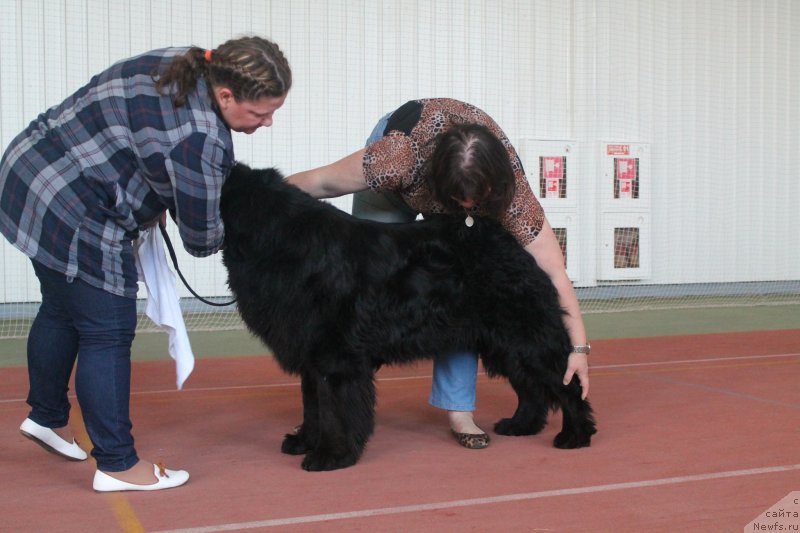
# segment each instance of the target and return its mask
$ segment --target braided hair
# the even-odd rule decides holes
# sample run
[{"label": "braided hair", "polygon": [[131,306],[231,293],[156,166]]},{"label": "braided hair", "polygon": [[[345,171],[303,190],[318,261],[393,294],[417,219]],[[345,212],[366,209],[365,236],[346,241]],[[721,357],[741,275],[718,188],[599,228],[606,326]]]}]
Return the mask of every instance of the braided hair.
[{"label": "braided hair", "polygon": [[164,94],[174,89],[174,102],[177,107],[183,106],[189,93],[194,90],[200,77],[205,77],[209,84],[209,90],[216,86],[224,86],[229,88],[237,102],[245,100],[252,101],[265,97],[278,97],[287,93],[291,87],[292,77],[289,63],[277,44],[261,37],[252,36],[233,39],[226,42],[213,51],[207,51],[198,47],[191,47],[185,54],[175,57],[164,71],[153,75],[157,91]]}]

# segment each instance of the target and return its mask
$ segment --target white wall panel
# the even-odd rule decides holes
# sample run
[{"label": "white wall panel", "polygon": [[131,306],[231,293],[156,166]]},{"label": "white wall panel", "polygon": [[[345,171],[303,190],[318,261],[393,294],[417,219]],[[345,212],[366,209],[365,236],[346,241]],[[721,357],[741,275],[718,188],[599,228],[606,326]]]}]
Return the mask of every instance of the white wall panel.
[{"label": "white wall panel", "polygon": [[612,1],[594,3],[597,14],[596,124],[589,131],[602,137],[653,143],[654,199],[653,203],[655,255],[654,280],[664,283],[798,278],[798,253],[785,249],[782,243],[797,243],[797,216],[786,202],[797,201],[797,173],[789,170],[797,160],[798,127],[787,118],[797,114],[798,90],[790,79],[798,70],[798,5],[789,1],[763,2],[657,2]]},{"label": "white wall panel", "polygon": [[[800,4],[795,0],[439,0],[0,0],[0,143],[4,148],[31,119],[81,86],[91,75],[120,59],[156,47],[194,44],[208,48],[241,34],[258,33],[279,42],[293,67],[294,87],[271,129],[235,137],[237,158],[255,165],[274,165],[289,173],[329,163],[359,148],[380,116],[411,98],[449,96],[468,100],[489,112],[517,145],[525,139],[569,139],[581,148],[574,175],[581,176],[581,279],[590,285],[596,276],[600,171],[595,146],[604,139],[647,143],[651,149],[652,177],[651,214],[652,255],[651,284],[800,279],[800,89]],[[8,276],[29,271],[25,259],[4,241],[1,299],[18,298]],[[205,270],[219,269],[218,260],[191,261],[181,250],[180,259],[200,278]],[[332,201],[349,209],[349,197]]]}]

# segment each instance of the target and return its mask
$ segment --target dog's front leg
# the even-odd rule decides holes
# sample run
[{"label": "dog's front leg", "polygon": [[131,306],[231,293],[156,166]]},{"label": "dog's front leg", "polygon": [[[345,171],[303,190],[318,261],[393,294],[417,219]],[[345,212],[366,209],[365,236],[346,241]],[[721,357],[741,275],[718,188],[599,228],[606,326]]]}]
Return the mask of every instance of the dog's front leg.
[{"label": "dog's front leg", "polygon": [[597,431],[592,408],[588,400],[581,400],[581,390],[578,378],[574,377],[571,383],[565,387],[554,388],[559,396],[560,405],[562,412],[562,431],[555,436],[554,441],[554,447],[565,449],[586,447],[590,446],[591,438]]},{"label": "dog's front leg", "polygon": [[303,423],[295,432],[286,434],[281,447],[281,451],[286,454],[297,455],[306,454],[315,447],[319,439],[319,402],[316,384],[316,378],[306,372],[301,372],[301,387],[303,403]]},{"label": "dog's front leg", "polygon": [[302,464],[303,468],[310,471],[332,470],[347,467],[356,463],[362,454],[367,441],[374,428],[375,389],[371,373],[353,372],[346,375],[335,375],[321,376],[316,382],[319,404],[319,439],[315,448],[308,452]]}]

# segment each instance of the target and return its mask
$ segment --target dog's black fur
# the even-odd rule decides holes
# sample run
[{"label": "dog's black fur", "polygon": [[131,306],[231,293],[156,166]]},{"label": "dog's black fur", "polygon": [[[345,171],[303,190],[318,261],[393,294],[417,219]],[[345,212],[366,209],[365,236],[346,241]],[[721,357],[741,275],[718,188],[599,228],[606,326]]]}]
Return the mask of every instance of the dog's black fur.
[{"label": "dog's black fur", "polygon": [[238,164],[222,187],[221,212],[226,232],[223,259],[244,322],[273,352],[284,371],[302,376],[303,423],[297,433],[286,435],[281,450],[287,454],[304,454],[303,469],[315,471],[343,468],[357,463],[374,428],[375,391],[374,374],[379,365],[403,363],[463,350],[479,353],[488,375],[507,377],[519,398],[515,415],[495,423],[495,432],[505,435],[531,435],[543,430],[550,409],[562,409],[563,426],[553,443],[558,448],[588,447],[596,429],[589,401],[582,400],[577,376],[567,387],[562,383],[570,347],[556,291],[549,278],[509,233],[492,220],[477,218],[473,227],[466,227],[463,217],[440,216],[408,224],[383,224],[358,219],[285,183],[275,169],[253,170]]}]

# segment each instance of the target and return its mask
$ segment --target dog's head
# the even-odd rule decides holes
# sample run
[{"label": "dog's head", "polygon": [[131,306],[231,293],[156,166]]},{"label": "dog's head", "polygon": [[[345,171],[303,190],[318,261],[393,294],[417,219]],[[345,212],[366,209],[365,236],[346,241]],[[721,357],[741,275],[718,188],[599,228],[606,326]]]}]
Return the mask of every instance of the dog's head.
[{"label": "dog's head", "polygon": [[223,185],[221,193],[222,197],[222,202],[229,204],[238,200],[260,194],[265,194],[272,188],[276,182],[282,182],[284,178],[281,172],[275,168],[253,169],[246,165],[241,163],[237,163],[233,167]]},{"label": "dog's head", "polygon": [[253,169],[243,164],[236,164],[225,181],[221,190],[220,211],[225,228],[225,255],[239,257],[257,243],[251,241],[266,230],[270,224],[267,214],[279,207],[282,196],[283,175],[275,168]]}]

